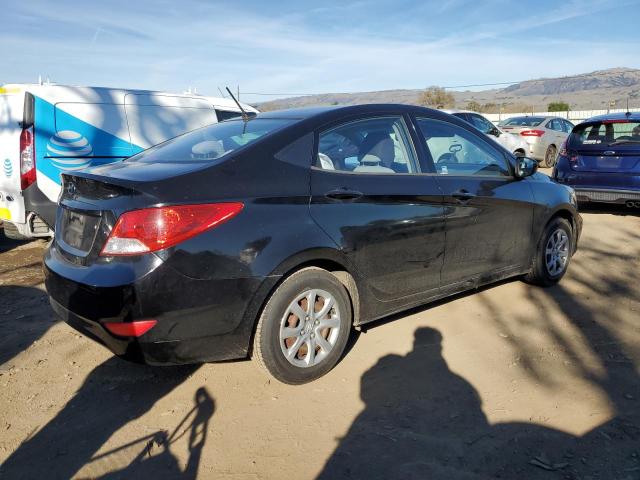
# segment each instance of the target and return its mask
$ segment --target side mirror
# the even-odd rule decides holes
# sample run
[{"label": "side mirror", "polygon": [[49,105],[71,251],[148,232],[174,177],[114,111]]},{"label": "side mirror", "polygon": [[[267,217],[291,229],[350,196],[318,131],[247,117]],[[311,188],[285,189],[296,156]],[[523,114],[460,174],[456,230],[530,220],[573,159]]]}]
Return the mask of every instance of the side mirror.
[{"label": "side mirror", "polygon": [[535,160],[528,157],[516,157],[516,161],[515,176],[521,179],[533,175],[537,171],[538,167],[538,162]]},{"label": "side mirror", "polygon": [[495,126],[491,128],[488,133],[496,137],[500,137],[501,133],[499,129]]}]

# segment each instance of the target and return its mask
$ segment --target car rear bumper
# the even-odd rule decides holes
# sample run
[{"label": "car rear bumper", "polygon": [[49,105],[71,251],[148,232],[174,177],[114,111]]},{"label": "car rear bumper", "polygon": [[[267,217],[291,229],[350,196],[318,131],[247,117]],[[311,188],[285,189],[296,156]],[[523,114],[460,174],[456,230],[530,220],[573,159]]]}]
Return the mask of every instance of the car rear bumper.
[{"label": "car rear bumper", "polygon": [[[50,247],[46,252],[44,264],[45,282],[52,306],[57,315],[75,329],[105,346],[115,354],[128,360],[155,365],[170,365],[234,359],[246,357],[256,316],[261,304],[260,295],[277,282],[276,277],[199,280],[186,277],[165,264],[156,265],[142,276],[139,271],[132,281],[118,285],[99,286],[89,285],[82,281],[82,269],[69,269]],[[150,319],[157,320],[157,325],[140,337],[121,337],[113,334],[103,325],[108,322],[127,322]]]},{"label": "car rear bumper", "polygon": [[600,188],[578,187],[574,187],[578,201],[583,202],[596,202],[620,204],[624,204],[628,201],[640,201],[640,190],[619,189],[611,188]]}]

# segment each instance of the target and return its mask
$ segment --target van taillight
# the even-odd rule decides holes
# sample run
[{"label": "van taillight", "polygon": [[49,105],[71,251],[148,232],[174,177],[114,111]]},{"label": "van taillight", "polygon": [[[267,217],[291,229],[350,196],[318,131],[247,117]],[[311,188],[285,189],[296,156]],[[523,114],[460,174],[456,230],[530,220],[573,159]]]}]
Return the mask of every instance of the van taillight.
[{"label": "van taillight", "polygon": [[34,147],[34,130],[33,125],[23,129],[20,136],[20,169],[21,189],[24,190],[36,181],[35,145]]}]

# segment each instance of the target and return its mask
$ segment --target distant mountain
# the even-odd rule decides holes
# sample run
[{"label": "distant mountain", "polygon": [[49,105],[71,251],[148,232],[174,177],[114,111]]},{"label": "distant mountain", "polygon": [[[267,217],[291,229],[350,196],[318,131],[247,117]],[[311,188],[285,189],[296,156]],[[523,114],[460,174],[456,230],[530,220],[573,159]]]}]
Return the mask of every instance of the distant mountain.
[{"label": "distant mountain", "polygon": [[560,95],[566,93],[580,92],[589,90],[632,87],[640,87],[640,70],[627,68],[613,68],[613,69],[597,71],[590,73],[566,77],[531,80],[516,84],[503,89],[502,92],[524,96],[537,95]]},{"label": "distant mountain", "polygon": [[[506,112],[537,110],[541,111],[546,110],[548,103],[555,101],[568,102],[572,110],[583,110],[607,108],[613,101],[617,107],[624,107],[628,98],[631,107],[640,107],[640,69],[622,68],[614,68],[565,77],[529,80],[503,88],[475,92],[467,91],[452,91],[458,108],[465,108],[470,101],[476,102],[483,106],[483,111],[494,113],[501,109]],[[350,93],[334,93],[281,99],[258,104],[258,109],[269,110],[324,105],[344,105],[364,103],[392,103],[417,104],[422,90],[399,89],[382,91]]]}]

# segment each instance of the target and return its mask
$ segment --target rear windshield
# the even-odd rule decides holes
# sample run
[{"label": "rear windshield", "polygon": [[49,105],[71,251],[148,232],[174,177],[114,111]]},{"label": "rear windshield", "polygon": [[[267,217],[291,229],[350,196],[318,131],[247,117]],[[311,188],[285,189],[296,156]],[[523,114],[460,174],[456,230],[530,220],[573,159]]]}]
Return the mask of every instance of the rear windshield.
[{"label": "rear windshield", "polygon": [[174,138],[147,150],[124,161],[167,162],[185,161],[190,162],[196,161],[209,162],[219,160],[230,153],[254,142],[260,138],[286,126],[295,121],[290,119],[260,119],[256,118],[245,123],[241,120],[230,120],[204,127]]},{"label": "rear windshield", "polygon": [[502,125],[507,126],[518,126],[531,127],[538,126],[545,119],[542,117],[515,117],[509,119],[505,121]]},{"label": "rear windshield", "polygon": [[640,121],[616,121],[612,122],[602,121],[604,122],[590,123],[576,126],[571,137],[570,144],[575,147],[583,146],[601,146],[624,145],[640,145]]}]

